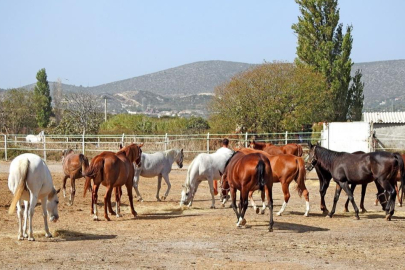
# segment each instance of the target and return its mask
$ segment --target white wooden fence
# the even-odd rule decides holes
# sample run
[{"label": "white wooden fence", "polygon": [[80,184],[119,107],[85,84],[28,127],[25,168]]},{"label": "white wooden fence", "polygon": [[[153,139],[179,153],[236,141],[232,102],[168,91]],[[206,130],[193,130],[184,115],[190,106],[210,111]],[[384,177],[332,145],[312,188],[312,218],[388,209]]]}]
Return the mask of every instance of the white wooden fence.
[{"label": "white wooden fence", "polygon": [[[144,143],[143,152],[150,153],[175,148],[182,148],[187,158],[191,159],[199,153],[211,153],[217,150],[221,146],[220,141],[224,138],[230,139],[230,147],[243,146],[247,147],[249,140],[256,137],[256,141],[272,142],[274,144],[301,143],[306,144],[311,138],[312,133],[308,132],[293,133],[285,132],[283,133],[269,133],[253,134],[249,133],[239,134],[197,134],[175,135],[171,134],[159,135],[130,135],[126,134],[116,135],[45,135],[43,141],[36,143],[26,142],[26,135],[17,134],[13,135],[4,135],[0,134],[0,160],[9,160],[22,153],[30,152],[42,156],[44,160],[51,159],[56,160],[60,160],[62,151],[70,148],[87,156],[92,157],[103,151],[118,151],[120,144],[127,144],[133,142],[140,143]],[[320,133],[316,135],[320,137]]]}]

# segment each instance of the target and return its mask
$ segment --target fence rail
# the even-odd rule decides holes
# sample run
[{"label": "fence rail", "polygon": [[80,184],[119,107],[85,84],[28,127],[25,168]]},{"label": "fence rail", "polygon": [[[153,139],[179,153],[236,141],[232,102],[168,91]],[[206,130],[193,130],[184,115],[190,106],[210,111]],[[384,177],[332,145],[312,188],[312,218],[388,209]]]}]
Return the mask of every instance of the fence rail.
[{"label": "fence rail", "polygon": [[173,148],[182,148],[186,158],[193,159],[198,153],[211,153],[217,150],[220,146],[220,141],[224,138],[228,138],[230,142],[230,147],[247,146],[249,141],[253,138],[257,141],[261,141],[270,142],[274,144],[301,143],[306,143],[315,137],[320,139],[320,133],[302,132],[297,133],[287,132],[282,133],[266,133],[254,134],[250,133],[236,134],[193,134],[179,135],[175,134],[155,135],[129,135],[125,134],[117,135],[45,135],[37,142],[27,142],[26,135],[16,134],[0,135],[0,160],[9,160],[22,153],[31,152],[39,155],[45,159],[60,160],[62,151],[70,148],[87,156],[92,157],[103,151],[117,151],[120,144],[128,144],[132,142],[140,143],[144,143],[143,152],[150,153],[166,150]]}]

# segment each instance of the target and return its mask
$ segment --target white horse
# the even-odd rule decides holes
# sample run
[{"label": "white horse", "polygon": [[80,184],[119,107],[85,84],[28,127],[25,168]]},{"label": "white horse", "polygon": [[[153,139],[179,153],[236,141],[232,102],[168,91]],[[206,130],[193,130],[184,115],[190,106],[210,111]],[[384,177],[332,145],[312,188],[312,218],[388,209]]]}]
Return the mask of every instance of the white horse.
[{"label": "white horse", "polygon": [[[56,191],[54,187],[50,172],[44,161],[39,156],[30,153],[26,153],[18,156],[10,163],[10,173],[8,179],[8,186],[10,190],[14,195],[12,202],[9,209],[9,213],[12,214],[17,206],[17,215],[19,223],[19,228],[18,239],[22,240],[27,237],[29,241],[34,241],[32,225],[32,221],[34,210],[38,200],[41,200],[45,229],[45,235],[47,238],[52,237],[48,227],[47,216],[49,214],[51,222],[56,222],[59,218],[57,206],[59,202],[57,194],[60,190]],[[25,210],[24,211],[24,229],[22,222],[22,211],[21,202],[24,201]],[[27,235],[27,219],[28,221],[29,232]]]},{"label": "white horse", "polygon": [[141,166],[139,167],[135,166],[135,174],[133,184],[133,186],[139,199],[139,201],[143,201],[138,189],[138,185],[140,176],[147,177],[147,178],[158,177],[158,182],[156,198],[158,201],[162,201],[159,197],[160,187],[161,189],[162,176],[165,181],[167,185],[167,190],[164,196],[161,197],[164,201],[167,197],[171,188],[171,184],[169,178],[169,174],[172,168],[172,164],[173,164],[175,160],[179,168],[183,168],[183,149],[172,149],[165,151],[161,152],[157,152],[153,154],[148,154],[142,153],[141,160]]},{"label": "white horse", "polygon": [[44,140],[44,131],[42,131],[37,135],[33,135],[31,134],[26,136],[26,142],[36,143],[41,142]]},{"label": "white horse", "polygon": [[212,198],[212,203],[211,208],[215,208],[215,203],[213,183],[213,179],[220,179],[221,176],[220,173],[223,173],[225,165],[228,160],[232,155],[233,151],[227,148],[223,147],[212,154],[205,154],[207,153],[200,154],[193,160],[188,169],[186,180],[182,190],[181,196],[180,207],[184,204],[188,204],[189,208],[191,206],[196,192],[199,185],[203,180],[208,180],[209,185]]}]

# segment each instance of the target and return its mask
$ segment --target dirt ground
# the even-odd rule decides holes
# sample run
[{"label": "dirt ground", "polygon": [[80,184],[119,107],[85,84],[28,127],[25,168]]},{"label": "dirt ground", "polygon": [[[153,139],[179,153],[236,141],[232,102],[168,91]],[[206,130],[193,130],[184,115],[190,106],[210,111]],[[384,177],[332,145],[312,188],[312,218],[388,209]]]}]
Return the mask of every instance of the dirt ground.
[{"label": "dirt ground", "polygon": [[[179,206],[181,187],[185,180],[186,170],[174,169],[170,175],[172,189],[166,202],[157,202],[155,198],[157,180],[142,178],[139,187],[145,201],[141,203],[135,200],[135,207],[139,215],[135,220],[130,213],[125,188],[123,197],[122,218],[111,217],[112,221],[93,221],[90,212],[91,197],[82,198],[83,179],[77,181],[77,197],[73,206],[68,206],[60,193],[59,222],[49,224],[55,238],[48,239],[44,237],[43,221],[39,206],[36,210],[33,223],[36,242],[17,241],[18,224],[16,215],[9,215],[7,211],[12,197],[7,185],[8,169],[9,163],[0,161],[0,268],[66,269],[92,269],[96,268],[111,269],[145,268],[160,269],[242,269],[246,268],[259,269],[312,269],[316,268],[325,269],[403,269],[405,264],[405,209],[397,207],[397,211],[391,222],[385,221],[384,214],[380,206],[374,206],[376,188],[370,184],[365,202],[368,213],[362,214],[360,220],[353,220],[353,213],[343,213],[343,203],[346,197],[343,191],[335,216],[331,219],[324,217],[319,208],[319,181],[309,180],[306,183],[310,193],[311,211],[309,217],[304,217],[305,203],[303,198],[299,198],[292,184],[290,188],[292,195],[286,210],[282,216],[275,216],[274,232],[268,233],[269,213],[258,215],[249,207],[246,216],[248,227],[239,229],[235,226],[236,218],[233,210],[227,207],[223,208],[217,199],[217,209],[209,209],[211,201],[207,182],[203,183],[199,189],[192,209],[181,210]],[[60,164],[55,162],[49,164],[56,188],[61,187],[62,171]],[[279,184],[275,184],[273,193],[276,213],[282,204],[282,192]],[[330,209],[335,186],[332,182],[325,200]],[[104,196],[105,188],[100,187],[99,198]],[[355,194],[356,201],[359,200],[360,187]],[[161,195],[166,189],[166,185],[162,185]],[[259,202],[259,195],[255,194],[256,201]],[[98,211],[103,211],[101,202]]]}]

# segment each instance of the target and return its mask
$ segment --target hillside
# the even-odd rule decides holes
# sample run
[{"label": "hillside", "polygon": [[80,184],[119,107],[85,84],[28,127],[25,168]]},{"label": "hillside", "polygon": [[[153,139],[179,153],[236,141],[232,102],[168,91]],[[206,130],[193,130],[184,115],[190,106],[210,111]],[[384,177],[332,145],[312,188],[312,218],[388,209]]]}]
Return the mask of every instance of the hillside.
[{"label": "hillside", "polygon": [[[143,99],[150,107],[166,109],[175,108],[178,110],[183,106],[188,109],[197,107],[201,108],[206,103],[210,96],[189,98],[189,103],[183,102],[184,98],[174,99],[176,97],[195,95],[203,93],[213,93],[216,86],[229,81],[231,77],[254,66],[253,64],[222,61],[205,61],[203,62],[197,62],[141,76],[92,87],[86,87],[63,84],[64,91],[88,92],[100,95],[107,93],[112,96],[111,102],[116,104],[116,112],[120,111],[118,103],[122,102],[122,107],[123,111],[135,104],[139,110]],[[366,111],[375,110],[390,110],[393,106],[396,110],[401,109],[405,110],[405,60],[393,60],[387,61],[360,63],[355,64],[352,69],[353,76],[357,69],[362,69],[363,79],[365,86],[364,92],[365,100],[364,108]],[[143,95],[130,94],[138,91]],[[29,89],[33,87],[33,84],[24,87]],[[149,97],[145,92],[150,92]],[[114,94],[121,94],[113,97]]]}]

